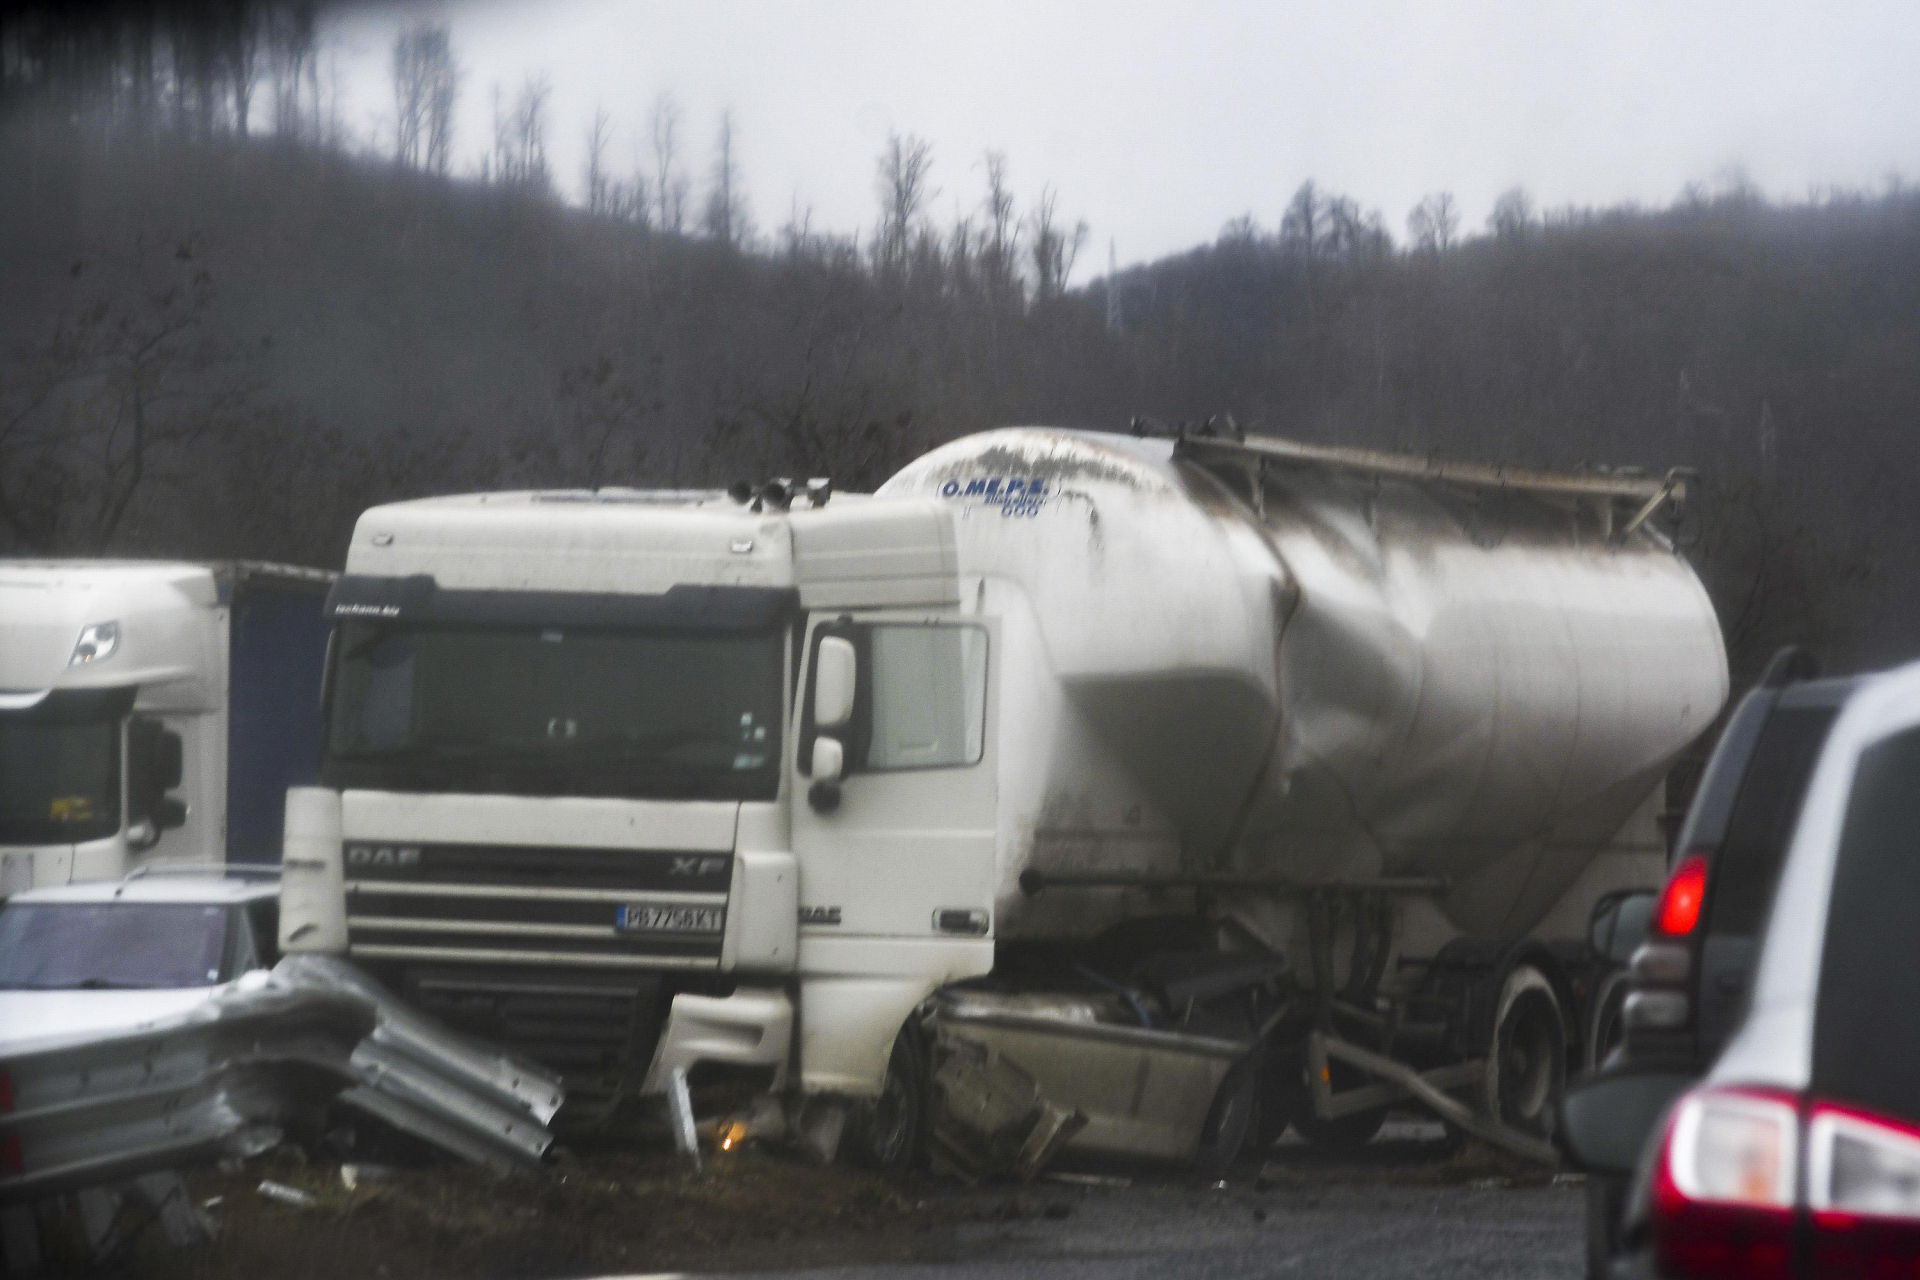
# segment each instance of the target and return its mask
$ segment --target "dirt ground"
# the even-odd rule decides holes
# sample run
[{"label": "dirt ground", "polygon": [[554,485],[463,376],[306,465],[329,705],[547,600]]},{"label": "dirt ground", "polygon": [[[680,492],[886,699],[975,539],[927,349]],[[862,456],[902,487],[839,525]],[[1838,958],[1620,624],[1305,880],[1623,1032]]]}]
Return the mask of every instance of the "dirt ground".
[{"label": "dirt ground", "polygon": [[[189,1190],[219,1224],[219,1239],[208,1245],[173,1251],[149,1230],[115,1271],[160,1280],[338,1280],[519,1280],[657,1270],[789,1267],[814,1263],[907,1260],[932,1228],[1023,1210],[1016,1202],[953,1198],[931,1183],[890,1183],[849,1169],[822,1169],[750,1151],[710,1158],[699,1174],[678,1158],[595,1155],[565,1162],[548,1171],[502,1179],[460,1165],[359,1176],[349,1190],[337,1165],[301,1165],[286,1159],[253,1160],[237,1173],[204,1172],[188,1178]],[[258,1191],[265,1178],[313,1196],[310,1206],[282,1204]]]},{"label": "dirt ground", "polygon": [[[173,1280],[521,1280],[674,1270],[733,1271],[951,1260],[956,1231],[976,1239],[1003,1222],[1009,1231],[1048,1227],[1120,1185],[1193,1187],[1175,1171],[1065,1170],[1029,1187],[1009,1185],[972,1189],[929,1178],[887,1181],[843,1167],[819,1168],[785,1155],[752,1151],[710,1154],[700,1174],[678,1156],[607,1153],[565,1157],[548,1170],[502,1179],[461,1164],[392,1171],[357,1166],[350,1188],[339,1164],[302,1161],[290,1153],[272,1153],[232,1171],[205,1170],[188,1176],[188,1190],[220,1228],[213,1244],[169,1249],[156,1226],[141,1233],[107,1274]],[[1230,1181],[1240,1192],[1314,1198],[1324,1188],[1367,1184],[1418,1187],[1522,1186],[1553,1181],[1553,1172],[1516,1164],[1480,1147],[1457,1150],[1436,1139],[1438,1127],[1391,1126],[1388,1135],[1361,1151],[1332,1156],[1289,1141],[1240,1165]],[[310,1196],[305,1205],[288,1205],[260,1193],[266,1179]]]}]

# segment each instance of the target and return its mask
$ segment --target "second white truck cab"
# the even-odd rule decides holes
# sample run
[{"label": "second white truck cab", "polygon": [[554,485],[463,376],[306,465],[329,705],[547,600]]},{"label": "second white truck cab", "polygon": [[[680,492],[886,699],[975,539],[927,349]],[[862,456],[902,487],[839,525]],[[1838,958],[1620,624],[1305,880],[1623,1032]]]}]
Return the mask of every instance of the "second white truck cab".
[{"label": "second white truck cab", "polygon": [[319,612],[332,573],[258,563],[0,559],[0,896],[30,888],[121,876],[146,862],[276,861],[286,786],[312,780],[317,761],[319,685],[328,633]]}]

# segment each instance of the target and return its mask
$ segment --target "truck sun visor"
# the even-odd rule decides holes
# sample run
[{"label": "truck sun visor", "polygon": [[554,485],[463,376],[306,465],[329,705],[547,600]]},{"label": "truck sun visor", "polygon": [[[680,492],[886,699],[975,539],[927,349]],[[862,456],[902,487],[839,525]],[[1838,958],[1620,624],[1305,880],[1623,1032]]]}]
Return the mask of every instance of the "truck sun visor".
[{"label": "truck sun visor", "polygon": [[327,600],[327,615],[334,620],[359,619],[489,625],[638,627],[698,630],[763,631],[777,626],[798,610],[798,591],[789,587],[724,586],[681,584],[657,594],[441,589],[431,576],[384,577],[346,574],[336,582]]}]

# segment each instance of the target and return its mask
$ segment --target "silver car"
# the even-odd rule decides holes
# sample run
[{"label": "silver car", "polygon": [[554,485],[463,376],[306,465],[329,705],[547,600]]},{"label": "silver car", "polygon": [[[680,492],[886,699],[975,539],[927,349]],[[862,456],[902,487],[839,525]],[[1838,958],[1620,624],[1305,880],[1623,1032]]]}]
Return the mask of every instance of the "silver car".
[{"label": "silver car", "polygon": [[[1596,1172],[1633,1174],[1615,1274],[1675,1277],[1909,1275],[1920,1272],[1920,1006],[1920,663],[1862,681],[1839,714],[1813,774],[1781,875],[1743,1022],[1707,1075],[1669,1104],[1672,1084],[1657,1067],[1608,1071],[1568,1094],[1563,1113],[1564,1142],[1575,1161]],[[1663,1112],[1643,1149],[1623,1141],[1650,1107]]]},{"label": "silver car", "polygon": [[138,872],[124,880],[87,882],[25,891],[0,902],[0,1053],[49,1039],[129,1028],[182,1011],[212,998],[247,972],[271,968],[276,958],[278,889],[277,868],[198,868]]}]

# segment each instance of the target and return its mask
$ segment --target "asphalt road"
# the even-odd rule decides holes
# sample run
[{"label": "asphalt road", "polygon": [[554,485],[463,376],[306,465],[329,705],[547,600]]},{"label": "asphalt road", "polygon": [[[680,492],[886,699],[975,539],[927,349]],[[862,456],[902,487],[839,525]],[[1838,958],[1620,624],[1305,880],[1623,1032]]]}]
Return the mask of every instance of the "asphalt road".
[{"label": "asphalt road", "polygon": [[1415,1136],[1378,1144],[1359,1162],[1320,1162],[1300,1149],[1278,1148],[1264,1169],[1251,1165],[1223,1187],[1201,1188],[1166,1182],[1087,1186],[1043,1181],[1007,1202],[1015,1220],[950,1227],[927,1237],[912,1263],[789,1271],[778,1275],[816,1280],[880,1280],[881,1276],[931,1280],[1238,1280],[1262,1277],[1338,1277],[1342,1280],[1572,1278],[1582,1275],[1583,1190],[1574,1180],[1535,1173],[1491,1170],[1432,1154],[1436,1148]]}]

